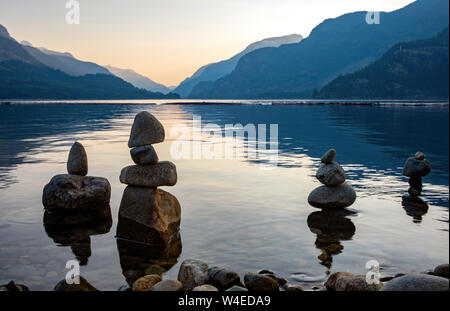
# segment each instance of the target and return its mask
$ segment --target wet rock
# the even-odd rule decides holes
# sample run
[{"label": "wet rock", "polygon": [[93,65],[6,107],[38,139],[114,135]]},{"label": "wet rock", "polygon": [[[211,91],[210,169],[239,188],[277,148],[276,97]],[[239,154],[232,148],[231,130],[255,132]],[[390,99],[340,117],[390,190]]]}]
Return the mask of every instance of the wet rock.
[{"label": "wet rock", "polygon": [[197,292],[204,292],[213,291],[217,291],[219,290],[215,287],[211,285],[206,284],[204,285],[198,286],[193,289],[192,291]]},{"label": "wet rock", "polygon": [[348,284],[352,281],[354,276],[345,276],[345,275],[340,277],[336,280],[335,287],[335,291],[342,292],[342,291],[346,291],[347,289]]},{"label": "wet rock", "polygon": [[418,151],[415,155],[415,159],[420,160],[424,160],[425,158],[425,154],[419,151],[419,153]]},{"label": "wet rock", "polygon": [[254,273],[247,273],[244,278],[244,280],[246,288],[250,291],[277,291],[279,290],[279,286],[277,282],[272,278],[268,276]]},{"label": "wet rock", "polygon": [[283,278],[277,276],[273,274],[267,274],[265,275],[273,279],[278,283],[279,287],[281,287],[285,285],[286,283],[287,285],[287,280]]},{"label": "wet rock", "polygon": [[55,286],[54,291],[98,291],[97,289],[90,284],[87,280],[80,276],[80,284],[67,284],[66,279],[62,280]]},{"label": "wet rock", "polygon": [[328,164],[322,164],[319,168],[316,174],[316,178],[323,184],[327,186],[333,187],[338,186],[344,183],[346,179],[345,172],[341,166],[337,163],[336,162],[332,162]]},{"label": "wet rock", "polygon": [[225,291],[234,292],[246,292],[249,291],[245,288],[240,286],[237,286],[235,285]]},{"label": "wet rock", "polygon": [[427,275],[425,274],[412,274],[396,278],[393,280],[385,284],[381,290],[382,291],[449,291],[449,280],[441,277]]},{"label": "wet rock", "polygon": [[161,275],[161,276],[167,271],[164,268],[158,265],[154,264],[155,265],[151,265],[145,269],[145,275]]},{"label": "wet rock", "polygon": [[162,280],[161,276],[157,275],[147,275],[142,277],[135,281],[132,288],[133,291],[149,291],[153,286],[162,281]]},{"label": "wet rock", "polygon": [[12,279],[8,284],[4,285],[0,285],[0,292],[5,291],[29,291],[29,289],[27,286],[20,284],[16,284]]},{"label": "wet rock", "polygon": [[359,275],[361,276],[356,276],[350,279],[345,289],[347,291],[354,291],[358,292],[373,291],[379,291],[383,286],[383,285],[380,281],[379,284],[371,284],[367,283],[365,275]]},{"label": "wet rock", "polygon": [[122,199],[119,211],[119,223],[117,227],[117,236],[120,238],[149,244],[162,246],[170,244],[179,231],[181,216],[181,208],[177,199],[169,193],[160,189],[134,187],[128,186],[125,190]]},{"label": "wet rock", "polygon": [[349,184],[345,183],[341,185],[336,187],[332,187],[322,186],[315,189],[311,192],[308,198],[309,204],[317,208],[327,209],[331,209],[344,208],[350,206],[355,202],[356,198],[356,193],[352,187]]},{"label": "wet rock", "polygon": [[353,276],[353,274],[346,272],[337,272],[332,274],[331,274],[327,281],[324,284],[328,291],[335,291],[336,289],[336,283],[338,280],[338,279],[343,277],[352,278]]},{"label": "wet rock", "polygon": [[261,270],[257,273],[260,274],[276,274],[270,270],[263,269],[265,270]]},{"label": "wet rock", "polygon": [[234,285],[240,285],[240,279],[239,275],[235,272],[229,270],[216,267],[213,267],[208,270],[208,284],[210,284],[221,290],[225,290],[233,286]]},{"label": "wet rock", "polygon": [[176,280],[163,280],[155,285],[149,290],[152,291],[184,291],[184,287],[182,283]]},{"label": "wet rock", "polygon": [[431,166],[428,160],[424,159],[425,160],[419,160],[413,157],[410,157],[406,162],[404,166],[403,173],[404,176],[413,177],[422,177],[428,175],[431,171]]},{"label": "wet rock", "polygon": [[167,161],[163,161],[156,164],[150,165],[141,166],[136,165],[123,168],[120,175],[120,181],[121,183],[133,186],[148,187],[173,186],[177,183],[177,173],[175,164]]},{"label": "wet rock", "polygon": [[443,264],[436,267],[433,272],[433,275],[446,278],[449,279],[449,264]]},{"label": "wet rock", "polygon": [[99,177],[85,177],[74,175],[63,174],[54,176],[50,182],[44,188],[42,201],[45,208],[51,212],[73,210],[92,210],[102,208],[110,202],[111,190],[111,186],[107,179]]},{"label": "wet rock", "polygon": [[327,164],[332,163],[332,162],[336,156],[336,150],[334,149],[329,149],[321,158],[321,162]]},{"label": "wet rock", "polygon": [[68,159],[67,166],[67,170],[69,174],[77,175],[82,176],[86,176],[88,172],[88,161],[86,152],[82,144],[75,142],[71,148]]},{"label": "wet rock", "polygon": [[298,292],[303,291],[303,289],[300,285],[296,284],[289,284],[289,283],[285,285],[284,284],[283,289],[287,292]]},{"label": "wet rock", "polygon": [[136,147],[130,150],[130,153],[133,161],[138,165],[145,165],[156,164],[159,160],[156,152],[153,146],[149,145],[144,146]]},{"label": "wet rock", "polygon": [[165,133],[164,128],[160,122],[151,114],[148,112],[144,111],[136,115],[132,128],[128,144],[129,148],[137,147],[141,146],[154,144],[163,142],[165,137]]},{"label": "wet rock", "polygon": [[182,283],[187,291],[192,291],[195,287],[206,284],[208,280],[208,264],[202,261],[195,259],[189,259],[184,261],[181,265],[178,276],[178,280]]}]

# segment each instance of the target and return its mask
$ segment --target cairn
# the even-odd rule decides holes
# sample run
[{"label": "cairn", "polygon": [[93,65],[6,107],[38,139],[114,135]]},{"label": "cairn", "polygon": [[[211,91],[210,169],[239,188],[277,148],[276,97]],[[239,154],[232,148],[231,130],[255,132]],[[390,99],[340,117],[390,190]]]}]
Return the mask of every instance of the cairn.
[{"label": "cairn", "polygon": [[67,168],[68,174],[55,175],[48,184],[44,188],[42,201],[45,208],[48,212],[87,212],[91,213],[100,209],[109,209],[109,205],[111,193],[111,186],[107,179],[100,177],[94,177],[86,176],[88,172],[88,161],[86,151],[81,143],[75,142],[71,148],[67,164]]},{"label": "cairn", "polygon": [[424,203],[420,197],[423,189],[422,178],[428,175],[431,171],[431,166],[429,162],[425,157],[425,154],[421,152],[417,152],[414,157],[408,158],[404,166],[403,173],[404,176],[410,177],[409,182],[410,187],[407,194],[403,195],[403,201],[411,202]]},{"label": "cairn", "polygon": [[316,208],[327,209],[332,209],[345,208],[350,206],[356,201],[356,193],[350,184],[346,183],[346,177],[345,172],[341,166],[333,160],[336,156],[336,150],[331,149],[322,156],[321,161],[322,163],[316,174],[316,178],[324,185],[317,188],[311,192],[308,198],[309,204]]},{"label": "cairn", "polygon": [[161,186],[174,186],[177,181],[176,166],[170,162],[160,162],[153,145],[164,141],[165,137],[164,126],[151,114],[145,111],[136,116],[132,127],[128,145],[132,159],[136,165],[129,166],[122,169],[120,176],[120,182],[127,185],[122,198],[119,213],[119,221],[116,234],[119,239],[138,242],[164,249],[179,239],[179,230],[181,215],[181,208],[177,199],[169,193],[157,188]]}]

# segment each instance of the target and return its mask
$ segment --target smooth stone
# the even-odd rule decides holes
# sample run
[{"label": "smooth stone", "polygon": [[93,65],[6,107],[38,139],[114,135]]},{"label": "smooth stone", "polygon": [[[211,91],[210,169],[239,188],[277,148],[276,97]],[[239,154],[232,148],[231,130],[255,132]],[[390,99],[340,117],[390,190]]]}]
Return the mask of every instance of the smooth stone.
[{"label": "smooth stone", "polygon": [[240,286],[237,286],[235,285],[225,291],[234,292],[248,292],[248,289],[244,288]]},{"label": "smooth stone", "polygon": [[132,291],[150,291],[153,286],[162,281],[162,280],[161,276],[157,275],[147,275],[140,278],[135,281],[132,287]]},{"label": "smooth stone", "polygon": [[165,138],[165,132],[164,128],[158,119],[156,119],[153,115],[146,111],[143,111],[136,115],[133,123],[129,140],[128,145],[129,148],[137,147],[141,146],[154,144],[163,142]]},{"label": "smooth stone", "polygon": [[336,289],[336,283],[340,277],[348,277],[352,278],[353,276],[353,274],[346,272],[337,272],[330,275],[330,276],[324,284],[328,291],[335,291]]},{"label": "smooth stone", "polygon": [[184,285],[186,291],[192,291],[195,287],[206,284],[208,280],[208,263],[195,259],[186,259],[181,265],[178,276],[178,280]]},{"label": "smooth stone", "polygon": [[75,142],[72,146],[69,155],[67,163],[67,170],[69,174],[77,175],[82,176],[86,176],[88,172],[88,161],[86,152],[82,144]]},{"label": "smooth stone", "polygon": [[268,276],[254,273],[247,273],[244,278],[244,282],[246,287],[249,291],[279,291],[279,284],[272,278]]},{"label": "smooth stone", "polygon": [[130,153],[133,161],[138,165],[145,165],[156,164],[159,160],[156,152],[153,146],[149,145],[144,146],[136,147],[130,150]]},{"label": "smooth stone", "polygon": [[124,191],[119,211],[119,223],[117,227],[117,237],[123,239],[144,243],[156,246],[162,246],[169,245],[176,237],[179,231],[181,216],[181,207],[176,197],[165,191],[160,189],[127,186]]},{"label": "smooth stone", "polygon": [[175,164],[167,161],[163,161],[155,164],[142,166],[140,165],[129,166],[122,169],[120,176],[120,182],[131,186],[146,187],[155,188],[153,187],[168,186],[174,186],[177,182],[177,173]]},{"label": "smooth stone", "polygon": [[424,160],[425,158],[425,154],[419,151],[419,153],[418,151],[415,155],[415,158],[418,160]]},{"label": "smooth stone", "polygon": [[446,278],[448,279],[449,277],[449,264],[443,264],[436,267],[433,272],[433,275]]},{"label": "smooth stone", "polygon": [[332,163],[332,162],[336,156],[336,150],[334,149],[329,149],[321,158],[321,162],[327,164]]},{"label": "smooth stone", "polygon": [[29,291],[29,289],[27,286],[20,284],[16,284],[12,279],[8,284],[4,285],[0,285],[0,292],[5,291]]},{"label": "smooth stone", "polygon": [[97,289],[90,284],[87,280],[80,276],[80,284],[67,284],[66,279],[62,280],[54,287],[54,291],[98,291]]},{"label": "smooth stone", "polygon": [[197,292],[204,292],[213,291],[217,291],[219,290],[215,287],[211,285],[205,284],[206,285],[201,285],[194,288],[192,291]]},{"label": "smooth stone", "polygon": [[182,283],[177,280],[163,280],[155,285],[149,290],[152,291],[173,291],[177,292],[184,291],[184,287]]},{"label": "smooth stone", "polygon": [[449,291],[449,280],[445,278],[423,274],[411,274],[396,278],[391,281],[386,283],[380,291]]},{"label": "smooth stone", "polygon": [[217,267],[213,267],[208,270],[208,284],[210,284],[221,290],[225,290],[233,286],[234,285],[240,285],[240,275],[235,272]]},{"label": "smooth stone", "polygon": [[289,284],[289,283],[285,285],[284,284],[283,289],[287,292],[299,292],[304,291],[302,287],[300,285],[294,284]]},{"label": "smooth stone", "polygon": [[406,162],[404,166],[403,173],[404,176],[413,177],[422,177],[428,175],[431,171],[431,166],[428,160],[424,159],[425,160],[419,160],[413,157],[410,157]]},{"label": "smooth stone", "polygon": [[111,186],[107,179],[99,177],[87,177],[65,174],[54,176],[49,183],[44,188],[42,201],[45,208],[51,212],[57,211],[80,210],[92,210],[102,208],[110,202],[111,192]]},{"label": "smooth stone", "polygon": [[371,284],[367,283],[365,275],[361,275],[351,278],[350,280],[347,284],[345,291],[356,292],[377,291],[379,291],[383,286],[383,285],[380,281],[379,284]]},{"label": "smooth stone", "polygon": [[309,204],[317,208],[327,209],[340,208],[344,208],[350,206],[355,202],[356,198],[356,193],[350,184],[345,183],[341,185],[336,187],[332,187],[322,186],[315,189],[311,192],[308,198]]},{"label": "smooth stone", "polygon": [[334,162],[327,164],[321,164],[316,174],[316,178],[323,184],[332,187],[338,186],[344,183],[346,179],[345,171],[343,169],[338,163]]}]

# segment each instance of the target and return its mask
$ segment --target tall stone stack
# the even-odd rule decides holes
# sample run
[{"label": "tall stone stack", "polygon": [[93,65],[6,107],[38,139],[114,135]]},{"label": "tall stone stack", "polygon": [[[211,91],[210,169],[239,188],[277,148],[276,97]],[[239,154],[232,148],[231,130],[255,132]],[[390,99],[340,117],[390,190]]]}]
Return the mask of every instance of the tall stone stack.
[{"label": "tall stone stack", "polygon": [[431,171],[431,166],[429,162],[425,157],[424,153],[420,152],[417,152],[414,157],[408,158],[404,166],[403,173],[404,176],[410,177],[409,182],[410,187],[407,194],[403,196],[403,201],[408,201],[423,202],[420,198],[423,189],[422,178],[428,175]]},{"label": "tall stone stack", "polygon": [[341,166],[336,162],[334,160],[336,156],[336,150],[331,149],[322,156],[321,161],[322,163],[316,174],[316,178],[324,185],[317,188],[311,192],[308,198],[309,204],[317,208],[326,209],[336,209],[349,207],[356,201],[356,193],[350,184],[346,183],[346,177],[345,172]]},{"label": "tall stone stack", "polygon": [[120,183],[128,185],[124,192],[120,206],[117,233],[118,238],[147,244],[162,248],[166,247],[175,241],[179,240],[179,229],[181,217],[181,208],[177,199],[169,193],[157,188],[161,186],[174,186],[177,181],[176,166],[170,162],[160,162],[153,145],[164,141],[165,137],[164,126],[151,114],[145,111],[136,115],[132,128],[128,144],[131,156],[136,165],[129,166],[122,169],[120,176]]}]

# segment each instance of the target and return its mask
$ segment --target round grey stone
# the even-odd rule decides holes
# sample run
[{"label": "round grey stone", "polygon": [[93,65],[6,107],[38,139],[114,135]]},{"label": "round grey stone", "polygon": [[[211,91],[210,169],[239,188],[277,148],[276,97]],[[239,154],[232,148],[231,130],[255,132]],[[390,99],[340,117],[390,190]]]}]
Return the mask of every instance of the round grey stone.
[{"label": "round grey stone", "polygon": [[414,157],[410,157],[406,162],[404,166],[403,173],[404,176],[413,177],[422,177],[428,175],[431,171],[431,166],[428,160],[424,159],[425,160],[419,160]]},{"label": "round grey stone", "polygon": [[336,187],[332,187],[322,186],[315,189],[311,192],[308,198],[309,204],[317,208],[327,209],[340,208],[344,208],[350,206],[355,202],[356,198],[356,193],[350,184],[345,183],[341,185]]},{"label": "round grey stone", "polygon": [[132,128],[128,144],[129,148],[137,147],[141,146],[154,144],[163,142],[165,138],[165,132],[164,128],[160,122],[153,115],[146,111],[144,111],[136,115]]},{"label": "round grey stone", "polygon": [[206,284],[208,280],[208,263],[195,259],[186,259],[181,265],[178,276],[178,280],[182,283],[187,291],[191,291],[198,286]]},{"label": "round grey stone", "polygon": [[336,156],[336,150],[334,149],[329,149],[321,158],[321,162],[327,164],[331,163],[334,159]]},{"label": "round grey stone", "polygon": [[143,165],[156,164],[159,160],[156,152],[153,146],[149,145],[144,146],[136,147],[130,150],[130,153],[133,161],[138,165]]},{"label": "round grey stone", "polygon": [[208,284],[210,284],[221,290],[224,290],[229,288],[233,286],[234,285],[240,285],[240,278],[238,273],[229,270],[217,267],[213,267],[208,270]]},{"label": "round grey stone", "polygon": [[449,280],[445,278],[423,274],[412,274],[396,278],[386,283],[380,291],[449,291]]},{"label": "round grey stone", "polygon": [[88,172],[88,161],[86,152],[82,144],[75,142],[72,146],[69,155],[67,163],[67,170],[69,174],[77,175],[82,176],[86,176]]},{"label": "round grey stone", "polygon": [[328,164],[322,164],[319,168],[316,174],[316,178],[323,184],[331,187],[338,186],[344,183],[346,179],[345,172],[341,166],[337,163],[336,162],[332,162]]},{"label": "round grey stone", "polygon": [[182,283],[176,280],[172,280],[168,279],[170,280],[164,280],[158,283],[151,288],[150,291],[184,291],[184,287]]}]

